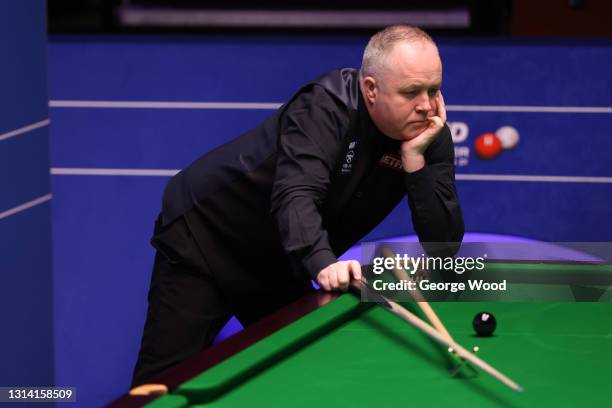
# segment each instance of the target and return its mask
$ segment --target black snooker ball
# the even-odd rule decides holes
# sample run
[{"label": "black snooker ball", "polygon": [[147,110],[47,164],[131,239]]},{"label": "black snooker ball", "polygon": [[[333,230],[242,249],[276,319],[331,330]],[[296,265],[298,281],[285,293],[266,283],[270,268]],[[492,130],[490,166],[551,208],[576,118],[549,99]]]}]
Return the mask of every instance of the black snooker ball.
[{"label": "black snooker ball", "polygon": [[473,327],[478,336],[485,337],[492,335],[496,328],[496,321],[495,317],[491,314],[487,312],[481,312],[476,314],[472,322]]}]

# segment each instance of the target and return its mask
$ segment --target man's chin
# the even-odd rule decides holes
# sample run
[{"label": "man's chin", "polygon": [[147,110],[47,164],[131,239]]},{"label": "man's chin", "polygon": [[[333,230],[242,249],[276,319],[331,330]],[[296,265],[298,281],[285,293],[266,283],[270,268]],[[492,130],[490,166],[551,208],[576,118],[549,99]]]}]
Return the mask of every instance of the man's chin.
[{"label": "man's chin", "polygon": [[419,130],[415,130],[417,131],[412,130],[410,131],[405,131],[402,135],[402,140],[405,141],[409,141],[417,137],[423,131]]},{"label": "man's chin", "polygon": [[415,129],[417,130],[409,129],[403,129],[402,131],[391,134],[386,135],[392,139],[400,141],[407,141],[411,140],[415,138],[422,133],[423,129]]},{"label": "man's chin", "polygon": [[421,125],[422,124],[412,124],[407,127],[402,134],[402,137],[404,141],[408,141],[413,139],[420,135],[421,133],[427,129],[427,124],[426,122]]}]

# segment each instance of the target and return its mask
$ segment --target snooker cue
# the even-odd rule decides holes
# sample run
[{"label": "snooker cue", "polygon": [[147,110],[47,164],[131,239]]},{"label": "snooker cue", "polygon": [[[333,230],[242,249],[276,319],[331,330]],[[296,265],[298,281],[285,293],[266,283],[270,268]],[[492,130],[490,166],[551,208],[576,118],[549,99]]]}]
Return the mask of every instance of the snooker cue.
[{"label": "snooker cue", "polygon": [[362,292],[366,292],[368,297],[372,299],[378,304],[401,318],[444,346],[452,348],[456,352],[458,356],[467,360],[475,365],[515,391],[519,392],[523,392],[523,388],[490,365],[464,348],[453,340],[449,340],[434,328],[406,309],[397,303],[381,295],[371,288],[363,278],[361,281],[355,280],[351,281],[351,287]]},{"label": "snooker cue", "polygon": [[[419,290],[415,288],[415,291],[407,290],[433,326],[437,330],[450,341],[454,341],[452,337],[443,324],[431,306],[423,297]],[[411,277],[404,271],[394,266],[392,270],[393,275],[399,280],[412,281]],[[394,258],[394,254],[392,250],[385,248],[381,251],[386,258]]]},{"label": "snooker cue", "polygon": [[[437,330],[450,341],[454,341],[454,340],[437,315],[432,307],[424,298],[419,290],[415,288],[414,290],[407,290],[410,294],[412,298],[417,304],[432,325]],[[391,271],[397,280],[413,281],[410,275],[403,270],[394,266]],[[466,360],[457,356],[451,348],[447,349],[451,355],[451,359],[455,361],[458,364],[453,371],[455,374],[461,367]],[[387,248],[383,248],[382,252],[384,257],[393,259],[395,255],[391,249]],[[466,367],[470,368],[473,372],[477,374],[477,372],[469,363]],[[475,348],[473,352],[477,352]]]}]

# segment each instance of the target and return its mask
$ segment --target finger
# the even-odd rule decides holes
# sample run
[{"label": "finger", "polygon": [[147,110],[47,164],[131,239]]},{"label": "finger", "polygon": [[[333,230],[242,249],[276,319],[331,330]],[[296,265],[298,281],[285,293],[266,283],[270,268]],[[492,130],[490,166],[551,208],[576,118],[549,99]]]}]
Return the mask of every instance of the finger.
[{"label": "finger", "polygon": [[329,283],[328,276],[327,272],[321,272],[317,277],[317,282],[321,288],[326,291],[331,291],[331,289]]},{"label": "finger", "polygon": [[442,121],[442,123],[445,123],[447,119],[446,110],[445,105],[444,98],[441,91],[439,91],[438,94],[438,115]]},{"label": "finger", "polygon": [[437,116],[434,116],[429,118],[430,121],[433,129],[437,130],[436,131],[440,129],[444,126],[444,121],[441,117]]},{"label": "finger", "polygon": [[355,260],[351,260],[353,261],[350,261],[350,266],[352,275],[355,280],[361,280],[362,278],[362,274],[361,267],[359,262]]},{"label": "finger", "polygon": [[336,290],[338,287],[337,266],[336,263],[330,267],[330,270],[328,274],[329,285],[331,289],[332,290]]},{"label": "finger", "polygon": [[349,279],[350,274],[349,273],[350,263],[347,263],[342,265],[343,266],[338,269],[337,277],[338,281],[338,286],[340,290],[345,291],[348,289]]}]

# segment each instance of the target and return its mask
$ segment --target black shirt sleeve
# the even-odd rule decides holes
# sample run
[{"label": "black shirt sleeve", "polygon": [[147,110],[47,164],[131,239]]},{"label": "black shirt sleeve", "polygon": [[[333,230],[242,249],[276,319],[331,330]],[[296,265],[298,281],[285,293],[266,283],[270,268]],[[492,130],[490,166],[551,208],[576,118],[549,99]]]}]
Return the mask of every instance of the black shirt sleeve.
[{"label": "black shirt sleeve", "polygon": [[323,228],[320,210],[329,187],[331,174],[342,137],[348,126],[348,115],[345,108],[322,88],[314,85],[309,91],[303,92],[289,104],[280,120],[280,130],[275,178],[272,189],[271,204],[272,214],[276,221],[282,244],[296,271],[304,271],[313,278],[325,267],[338,261],[329,244],[327,231]]},{"label": "black shirt sleeve", "polygon": [[452,256],[458,251],[464,232],[464,223],[455,185],[454,147],[449,127],[446,125],[425,152],[426,165],[421,169],[413,173],[407,173],[405,177],[409,205],[412,215],[413,226],[424,248],[430,256]]}]

